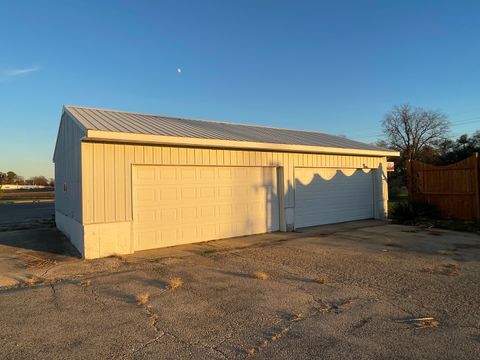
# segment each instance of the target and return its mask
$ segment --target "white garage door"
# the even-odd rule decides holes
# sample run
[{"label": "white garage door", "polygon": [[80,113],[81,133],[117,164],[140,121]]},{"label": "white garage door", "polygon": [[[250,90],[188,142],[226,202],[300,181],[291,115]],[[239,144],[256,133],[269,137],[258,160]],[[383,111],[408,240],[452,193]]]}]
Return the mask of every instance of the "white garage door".
[{"label": "white garage door", "polygon": [[374,217],[374,184],[373,171],[349,169],[311,168],[295,168],[295,228],[372,218]]},{"label": "white garage door", "polygon": [[278,204],[276,170],[271,167],[215,167],[183,166],[134,166],[133,214],[134,218],[135,250],[142,250],[195,242],[275,231],[279,229],[279,208]]}]

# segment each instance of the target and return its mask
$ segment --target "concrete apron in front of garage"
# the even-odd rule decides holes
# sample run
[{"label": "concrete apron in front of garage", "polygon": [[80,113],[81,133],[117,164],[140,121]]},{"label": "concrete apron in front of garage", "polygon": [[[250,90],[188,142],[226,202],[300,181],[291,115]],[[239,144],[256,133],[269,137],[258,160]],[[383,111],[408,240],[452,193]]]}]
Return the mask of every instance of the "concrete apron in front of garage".
[{"label": "concrete apron in front of garage", "polygon": [[[3,357],[14,359],[27,357],[44,358],[210,358],[214,359],[255,357],[262,358],[420,358],[432,359],[445,358],[470,359],[480,351],[480,312],[478,300],[480,296],[480,237],[473,234],[383,224],[373,220],[305,229],[295,233],[274,233],[140,252],[129,256],[90,260],[76,259],[73,253],[55,254],[38,244],[63,240],[54,228],[0,232],[0,264],[16,262],[17,270],[10,268],[8,273],[18,281],[0,291],[0,342]],[[433,316],[439,327],[419,329],[410,319]],[[184,283],[172,290],[167,285],[175,277]]]},{"label": "concrete apron in front of garage", "polygon": [[12,225],[10,229],[6,226],[0,229],[0,287],[21,286],[25,281],[34,277],[44,278],[54,273],[61,278],[80,273],[103,271],[103,266],[109,271],[117,259],[127,259],[131,262],[148,261],[155,258],[173,258],[189,256],[199,252],[219,251],[223,252],[239,250],[245,248],[258,246],[263,247],[273,243],[286,241],[302,237],[306,234],[316,236],[318,231],[322,235],[352,229],[382,225],[385,223],[377,220],[368,220],[299,229],[293,233],[283,233],[279,232],[219,240],[136,252],[130,255],[108,257],[104,260],[81,260],[78,252],[64,235],[54,228],[51,222],[46,222],[38,224]]}]

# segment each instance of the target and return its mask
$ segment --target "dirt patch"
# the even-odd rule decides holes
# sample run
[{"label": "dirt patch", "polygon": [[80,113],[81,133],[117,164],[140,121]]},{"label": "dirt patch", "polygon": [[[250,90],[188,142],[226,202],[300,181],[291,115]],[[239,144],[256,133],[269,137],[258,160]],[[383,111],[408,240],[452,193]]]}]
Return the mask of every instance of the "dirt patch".
[{"label": "dirt patch", "polygon": [[27,269],[41,269],[53,266],[57,264],[56,260],[39,255],[35,255],[26,253],[23,253],[21,256],[24,262]]},{"label": "dirt patch", "polygon": [[456,264],[450,263],[448,264],[444,264],[432,267],[425,267],[421,269],[421,271],[426,273],[433,274],[438,274],[455,277],[460,275],[460,267]]}]

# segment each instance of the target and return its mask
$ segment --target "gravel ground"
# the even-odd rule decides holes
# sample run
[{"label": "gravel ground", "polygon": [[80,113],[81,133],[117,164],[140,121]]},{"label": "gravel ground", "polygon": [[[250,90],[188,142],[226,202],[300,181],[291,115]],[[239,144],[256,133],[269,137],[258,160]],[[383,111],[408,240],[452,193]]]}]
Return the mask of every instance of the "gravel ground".
[{"label": "gravel ground", "polygon": [[[307,229],[299,233],[276,233],[142,252],[129,256],[85,261],[57,251],[37,245],[41,241],[64,242],[64,238],[54,229],[37,229],[0,232],[0,256],[9,268],[10,277],[0,289],[0,357],[11,359],[93,358],[232,359],[254,358],[263,359],[388,359],[474,359],[480,352],[480,236],[472,234],[424,229],[367,221]],[[173,278],[180,278],[184,284],[174,289],[168,286]],[[27,239],[22,246],[12,246],[12,237]],[[261,280],[256,272],[264,272],[269,278]],[[137,296],[146,294],[142,304],[137,304]],[[420,323],[413,318],[434,318]],[[36,246],[28,246],[28,239],[32,239]]]}]

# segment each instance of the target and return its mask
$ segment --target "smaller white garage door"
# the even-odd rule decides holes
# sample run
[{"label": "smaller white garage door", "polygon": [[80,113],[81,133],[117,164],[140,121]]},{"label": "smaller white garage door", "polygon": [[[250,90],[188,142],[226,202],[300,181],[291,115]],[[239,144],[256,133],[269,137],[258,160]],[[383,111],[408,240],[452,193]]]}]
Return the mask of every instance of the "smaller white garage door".
[{"label": "smaller white garage door", "polygon": [[279,204],[277,196],[277,176],[275,167],[226,167],[204,166],[134,166],[133,174],[134,178],[133,203],[135,250],[143,250],[196,242],[275,231],[279,230]]},{"label": "smaller white garage door", "polygon": [[302,168],[295,168],[295,228],[374,218],[374,171],[370,170],[368,172],[360,169]]}]

